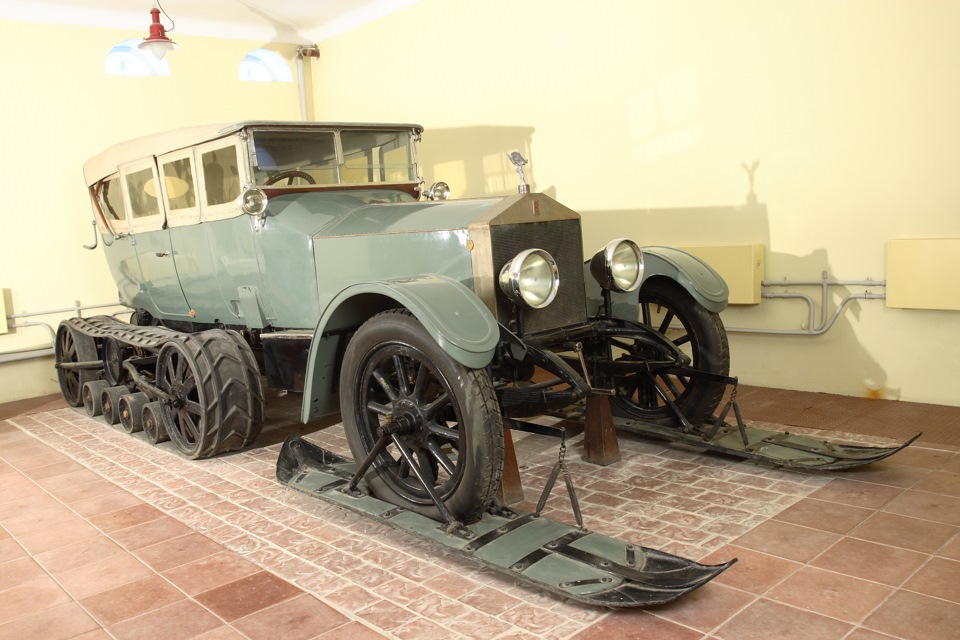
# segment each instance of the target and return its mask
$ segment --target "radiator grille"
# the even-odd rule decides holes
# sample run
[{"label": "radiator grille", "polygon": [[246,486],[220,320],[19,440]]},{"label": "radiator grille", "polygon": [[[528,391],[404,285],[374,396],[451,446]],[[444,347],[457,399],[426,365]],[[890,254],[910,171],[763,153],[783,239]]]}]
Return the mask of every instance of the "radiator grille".
[{"label": "radiator grille", "polygon": [[[547,250],[557,262],[560,276],[560,285],[557,297],[547,308],[539,310],[526,309],[523,313],[524,333],[529,334],[585,322],[586,318],[581,230],[579,219],[491,226],[491,235],[493,262],[493,273],[498,276],[501,268],[519,252],[533,247]],[[498,320],[506,326],[513,318],[513,305],[497,287],[497,298]]]}]

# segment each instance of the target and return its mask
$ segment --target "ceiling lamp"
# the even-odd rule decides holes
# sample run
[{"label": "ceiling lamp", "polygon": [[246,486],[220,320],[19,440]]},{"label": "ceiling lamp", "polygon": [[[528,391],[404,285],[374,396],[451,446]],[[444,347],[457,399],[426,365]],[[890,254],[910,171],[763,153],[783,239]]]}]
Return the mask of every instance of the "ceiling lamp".
[{"label": "ceiling lamp", "polygon": [[[176,43],[169,39],[166,35],[166,30],[160,21],[160,16],[161,10],[156,3],[151,10],[152,22],[149,28],[149,36],[145,38],[138,46],[138,48],[151,52],[158,60],[163,59],[167,52],[173,50],[177,47]],[[171,19],[172,24],[170,29],[172,32],[174,24]],[[164,14],[169,20],[169,17],[164,10]]]}]

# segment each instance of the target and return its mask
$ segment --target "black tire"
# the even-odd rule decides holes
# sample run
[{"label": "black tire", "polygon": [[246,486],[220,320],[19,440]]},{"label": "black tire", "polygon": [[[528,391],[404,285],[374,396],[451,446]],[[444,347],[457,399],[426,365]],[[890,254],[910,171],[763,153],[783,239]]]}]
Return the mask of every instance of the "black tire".
[{"label": "black tire", "polygon": [[96,343],[93,337],[82,334],[64,321],[58,328],[55,346],[55,358],[58,380],[63,398],[70,406],[77,407],[83,405],[82,390],[85,384],[98,379],[98,372],[94,369],[64,369],[58,365],[99,360]]},{"label": "black tire", "polygon": [[[405,422],[409,427],[400,437],[450,513],[463,523],[475,522],[492,502],[500,482],[503,463],[503,431],[502,420],[490,376],[485,370],[469,369],[450,357],[408,311],[396,309],[380,313],[361,326],[346,348],[340,386],[341,408],[348,444],[357,463],[363,461],[379,440],[378,429],[392,419],[395,425]],[[440,521],[443,517],[394,442],[390,443],[373,462],[365,478],[374,496]]]},{"label": "black tire", "polygon": [[82,389],[82,403],[88,416],[95,417],[102,415],[103,411],[101,393],[111,385],[106,380],[95,380],[90,382],[85,383]]},{"label": "black tire", "polygon": [[121,396],[118,403],[119,422],[124,431],[131,434],[142,431],[142,410],[145,405],[150,402],[149,396],[142,392],[130,393]]},{"label": "black tire", "polygon": [[166,426],[166,419],[163,410],[162,404],[158,401],[154,401],[143,406],[141,413],[141,422],[143,434],[148,442],[154,445],[169,441]]},{"label": "black tire", "polygon": [[[704,308],[681,286],[672,280],[657,278],[645,284],[639,292],[642,323],[652,327],[665,335],[691,358],[690,367],[725,376],[729,374],[730,356],[727,336],[719,315]],[[722,400],[726,385],[721,382],[654,372],[656,383],[676,405],[687,420],[696,425],[708,421]],[[655,392],[645,373],[637,373],[615,381],[613,386],[618,390],[611,407],[616,414],[664,425],[675,425],[679,423],[673,411]],[[615,360],[619,357],[643,358],[653,360],[662,359],[663,355],[650,348],[617,338],[612,341]]]},{"label": "black tire", "polygon": [[101,403],[102,417],[107,424],[114,425],[120,423],[120,408],[119,403],[122,396],[130,393],[130,389],[125,386],[113,386],[102,389],[101,396]]},{"label": "black tire", "polygon": [[223,330],[211,330],[196,334],[185,334],[164,344],[158,355],[156,381],[161,389],[173,397],[163,402],[164,424],[170,439],[185,456],[191,459],[207,458],[228,451],[239,450],[253,442],[262,428],[263,414],[263,397],[259,376],[250,371],[249,358],[236,340]]}]

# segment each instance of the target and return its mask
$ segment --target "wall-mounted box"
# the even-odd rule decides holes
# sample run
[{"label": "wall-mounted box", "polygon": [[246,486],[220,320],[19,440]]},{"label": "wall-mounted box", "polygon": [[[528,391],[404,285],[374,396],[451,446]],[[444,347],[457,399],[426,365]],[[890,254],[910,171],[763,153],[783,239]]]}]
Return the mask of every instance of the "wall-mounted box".
[{"label": "wall-mounted box", "polygon": [[6,317],[7,313],[6,299],[8,294],[8,290],[0,288],[0,334],[6,334],[8,331],[8,326]]},{"label": "wall-mounted box", "polygon": [[729,288],[729,304],[759,304],[761,300],[761,286],[765,273],[765,246],[761,244],[747,244],[745,245],[696,246],[680,248],[702,259],[723,277]]},{"label": "wall-mounted box", "polygon": [[897,308],[939,310],[960,310],[960,238],[926,238],[922,239],[897,239],[888,241],[886,248],[886,306]]}]

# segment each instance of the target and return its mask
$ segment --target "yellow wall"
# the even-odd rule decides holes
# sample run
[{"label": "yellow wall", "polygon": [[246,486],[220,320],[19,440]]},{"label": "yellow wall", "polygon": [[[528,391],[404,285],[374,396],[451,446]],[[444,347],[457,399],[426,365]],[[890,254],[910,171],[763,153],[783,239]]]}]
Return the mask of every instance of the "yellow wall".
[{"label": "yellow wall", "polygon": [[[106,75],[103,60],[116,43],[142,34],[121,30],[41,24],[0,20],[0,56],[4,89],[0,105],[3,127],[0,173],[4,179],[3,231],[0,235],[0,288],[11,290],[7,313],[35,312],[68,307],[78,300],[83,304],[110,303],[118,298],[101,250],[85,251],[80,245],[92,242],[91,211],[82,175],[82,163],[111,144],[145,134],[190,125],[250,119],[300,119],[297,83],[250,83],[238,81],[237,66],[246,53],[267,43],[178,36],[179,49],[169,55],[170,77],[131,77]],[[58,391],[52,360],[0,365],[0,402]],[[50,345],[45,329],[29,328],[0,336],[0,352]],[[289,59],[295,78],[294,45],[269,46]],[[61,316],[39,318],[56,326]],[[52,43],[65,43],[65,49],[53,48]]]},{"label": "yellow wall", "polygon": [[[869,0],[597,1],[549,0],[426,0],[321,44],[314,76],[318,119],[413,121],[427,126],[422,150],[427,180],[446,177],[459,197],[513,192],[517,180],[502,154],[515,148],[529,154],[528,180],[584,215],[588,250],[611,237],[628,233],[642,244],[765,244],[767,279],[817,280],[825,270],[839,280],[883,279],[886,240],[907,237],[957,237],[960,232],[960,86],[956,81],[960,4],[949,0],[930,0],[919,10],[911,3]],[[960,405],[960,316],[957,312],[891,309],[878,299],[854,302],[829,332],[819,337],[731,335],[734,372],[749,384]],[[798,329],[807,321],[806,307],[791,301],[766,300],[756,307],[732,308],[722,315],[728,326]],[[757,162],[752,201],[745,168]]]}]

